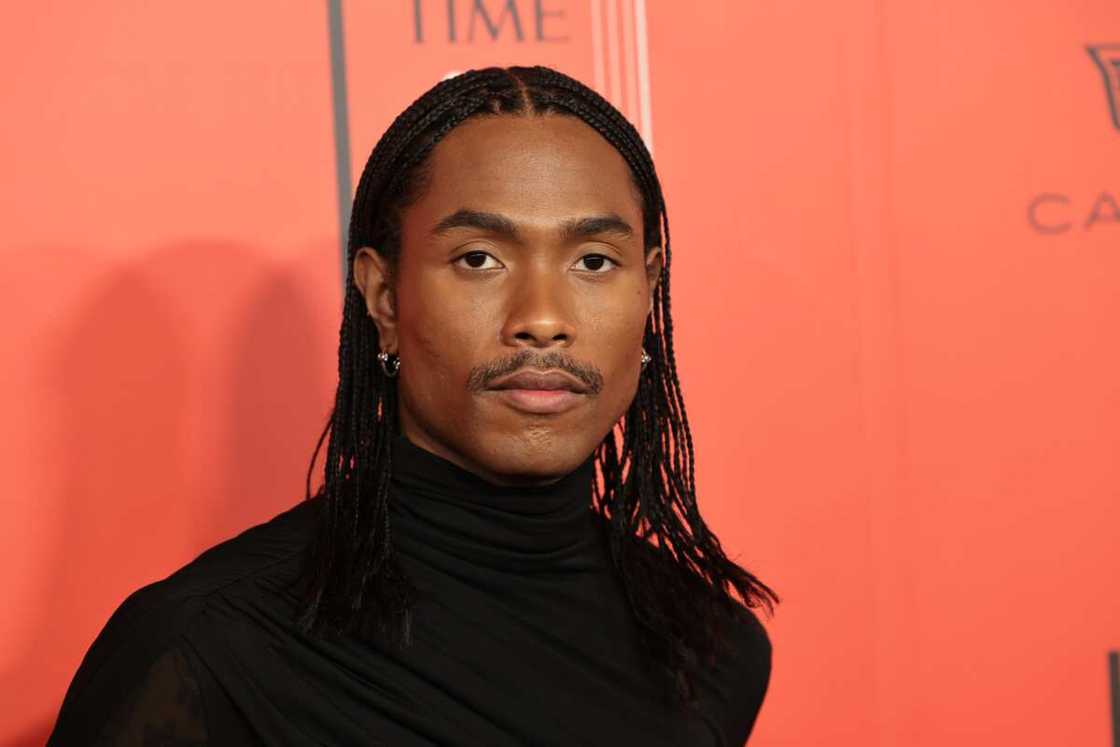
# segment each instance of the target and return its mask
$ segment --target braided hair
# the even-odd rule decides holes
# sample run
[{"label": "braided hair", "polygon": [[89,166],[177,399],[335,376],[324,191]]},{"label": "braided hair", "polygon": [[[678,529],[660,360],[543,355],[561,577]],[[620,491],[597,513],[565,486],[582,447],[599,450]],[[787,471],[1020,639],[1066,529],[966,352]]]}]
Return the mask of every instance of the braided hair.
[{"label": "braided hair", "polygon": [[360,247],[373,247],[385,259],[392,279],[399,266],[402,210],[417,200],[430,181],[430,151],[448,132],[472,116],[577,116],[604,137],[625,159],[642,200],[643,248],[663,246],[663,270],[654,291],[654,311],[647,319],[643,345],[650,357],[629,410],[595,450],[595,465],[603,481],[594,480],[592,509],[607,522],[611,562],[621,578],[651,670],[663,676],[668,700],[681,706],[696,703],[695,672],[724,652],[726,613],[744,615],[744,607],[764,607],[770,615],[778,597],[769,587],[728,558],[699,513],[695,494],[692,439],[687,421],[672,343],[669,284],[670,244],[666,208],[652,159],[638,132],[614,106],[581,82],[548,67],[514,67],[471,70],[437,83],[399,115],[377,143],[364,168],[355,195],[348,236],[348,274],[340,333],[339,380],[334,408],[316,446],[307,475],[307,500],[312,499],[311,476],[326,435],[330,433],[322,485],[314,497],[322,498],[320,525],[308,549],[298,624],[305,632],[327,635],[346,633],[406,646],[411,643],[412,611],[417,591],[395,558],[388,508],[392,440],[399,432],[397,386],[378,366],[379,334],[353,281],[353,260]]}]

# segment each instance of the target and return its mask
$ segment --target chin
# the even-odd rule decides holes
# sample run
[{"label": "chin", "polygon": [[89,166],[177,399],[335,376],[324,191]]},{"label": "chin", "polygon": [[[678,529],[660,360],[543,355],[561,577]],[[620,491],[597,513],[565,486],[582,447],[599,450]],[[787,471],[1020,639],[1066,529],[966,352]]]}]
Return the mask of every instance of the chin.
[{"label": "chin", "polygon": [[527,426],[519,432],[501,436],[479,436],[475,443],[483,446],[478,456],[485,466],[494,473],[515,476],[547,478],[565,475],[577,468],[598,444],[588,444],[585,434],[564,430]]}]

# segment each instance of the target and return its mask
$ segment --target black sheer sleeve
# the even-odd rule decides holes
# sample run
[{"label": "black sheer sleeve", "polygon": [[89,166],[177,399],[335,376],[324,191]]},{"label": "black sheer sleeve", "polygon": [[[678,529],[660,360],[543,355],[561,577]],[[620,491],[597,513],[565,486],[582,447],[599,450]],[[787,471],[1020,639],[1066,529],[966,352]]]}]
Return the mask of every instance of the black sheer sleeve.
[{"label": "black sheer sleeve", "polygon": [[95,744],[99,747],[192,747],[207,744],[207,732],[200,684],[184,652],[176,645],[157,657],[147,673],[109,716],[105,726]]}]

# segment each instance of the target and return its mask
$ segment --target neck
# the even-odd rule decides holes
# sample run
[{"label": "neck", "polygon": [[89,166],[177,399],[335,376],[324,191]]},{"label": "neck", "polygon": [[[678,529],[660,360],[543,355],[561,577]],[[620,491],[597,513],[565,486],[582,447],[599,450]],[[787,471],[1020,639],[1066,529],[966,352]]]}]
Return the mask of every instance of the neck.
[{"label": "neck", "polygon": [[575,470],[547,484],[525,485],[499,485],[411,442],[405,435],[395,437],[392,449],[391,507],[395,538],[402,553],[449,556],[464,561],[507,569],[562,567],[566,559],[585,554],[577,552],[596,540],[592,499],[594,460],[591,455]]}]

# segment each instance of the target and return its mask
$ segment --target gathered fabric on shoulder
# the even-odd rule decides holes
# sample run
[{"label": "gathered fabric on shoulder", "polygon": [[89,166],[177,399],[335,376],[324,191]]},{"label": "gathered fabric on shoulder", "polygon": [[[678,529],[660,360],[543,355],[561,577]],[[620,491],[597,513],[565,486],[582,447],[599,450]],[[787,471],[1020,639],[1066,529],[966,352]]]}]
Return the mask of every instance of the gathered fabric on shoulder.
[{"label": "gathered fabric on shoulder", "polygon": [[694,747],[742,745],[751,732],[769,682],[772,649],[765,629],[749,610],[733,631],[733,653],[702,674],[700,709],[684,713],[665,707],[662,690],[650,673],[622,587],[608,557],[606,524],[591,508],[592,458],[552,485],[527,488],[497,486],[399,436],[393,442],[390,517],[400,564],[418,589],[411,646],[401,649],[348,637],[324,639],[303,634],[294,623],[300,601],[295,591],[323,501],[315,497],[210,549],[171,576],[134,592],[114,613],[88,651],[69,688],[48,745],[402,745],[687,745]]}]

